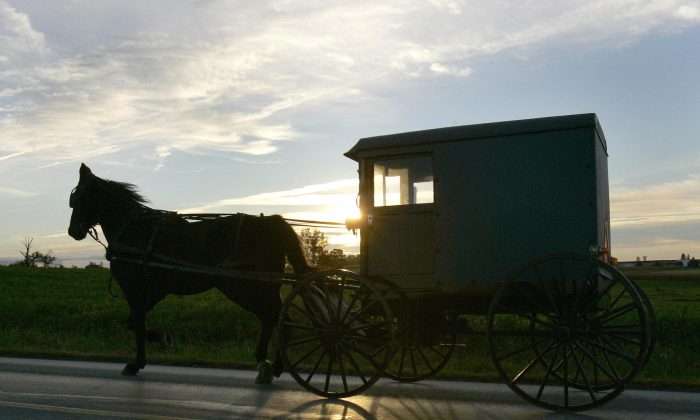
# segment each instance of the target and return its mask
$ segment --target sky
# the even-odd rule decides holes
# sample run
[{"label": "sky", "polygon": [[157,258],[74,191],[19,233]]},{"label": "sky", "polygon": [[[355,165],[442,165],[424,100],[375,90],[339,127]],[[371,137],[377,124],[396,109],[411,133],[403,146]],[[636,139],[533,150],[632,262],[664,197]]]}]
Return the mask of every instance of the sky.
[{"label": "sky", "polygon": [[[342,155],[362,137],[441,127],[592,112],[597,113],[608,142],[613,254],[621,260],[679,258],[681,253],[700,255],[700,0],[538,0],[270,1],[90,1],[0,0],[0,264],[20,260],[23,239],[32,237],[35,250],[52,253],[66,266],[103,261],[104,250],[93,240],[75,241],[66,234],[70,215],[68,195],[77,182],[80,163],[85,162],[100,177],[135,183],[155,208],[194,212],[280,213],[288,217],[340,221],[356,213],[357,164]],[[357,252],[357,238],[346,232],[329,233],[331,247]]]}]

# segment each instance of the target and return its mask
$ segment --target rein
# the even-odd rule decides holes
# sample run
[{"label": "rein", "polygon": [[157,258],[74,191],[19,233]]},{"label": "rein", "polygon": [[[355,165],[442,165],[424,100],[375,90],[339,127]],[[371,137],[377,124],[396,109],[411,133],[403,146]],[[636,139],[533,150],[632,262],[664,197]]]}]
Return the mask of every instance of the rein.
[{"label": "rein", "polygon": [[[99,235],[97,231],[94,226],[89,228],[88,233],[93,239],[105,248],[106,253],[106,257],[109,255],[109,250],[107,246],[99,239]],[[125,296],[121,296],[117,295],[113,292],[112,286],[114,278],[110,269],[110,273],[108,287],[108,293],[114,298],[125,299]],[[105,258],[109,261],[111,259],[109,258]]]}]

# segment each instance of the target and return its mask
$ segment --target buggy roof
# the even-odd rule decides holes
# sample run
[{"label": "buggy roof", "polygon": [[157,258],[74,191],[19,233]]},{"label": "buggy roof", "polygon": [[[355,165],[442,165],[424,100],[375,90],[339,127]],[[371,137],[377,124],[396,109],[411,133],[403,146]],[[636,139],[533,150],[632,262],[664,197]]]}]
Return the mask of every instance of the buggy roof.
[{"label": "buggy roof", "polygon": [[606,142],[601,128],[595,113],[580,114],[499,122],[449,127],[362,138],[344,155],[358,162],[360,153],[367,151],[372,151],[438,143],[500,137],[541,132],[549,132],[590,127],[596,130],[604,149],[607,150]]}]

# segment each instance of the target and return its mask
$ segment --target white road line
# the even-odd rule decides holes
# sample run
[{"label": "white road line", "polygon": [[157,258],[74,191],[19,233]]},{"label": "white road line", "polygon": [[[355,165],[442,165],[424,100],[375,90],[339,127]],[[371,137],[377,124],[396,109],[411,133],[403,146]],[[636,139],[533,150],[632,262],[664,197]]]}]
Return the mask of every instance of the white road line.
[{"label": "white road line", "polygon": [[106,417],[115,417],[139,419],[152,420],[164,420],[168,419],[183,420],[191,420],[193,419],[168,416],[161,416],[145,414],[110,411],[108,411],[58,406],[38,404],[23,403],[0,401],[0,406],[3,407],[24,409],[46,411],[58,413],[77,414],[81,414]]}]

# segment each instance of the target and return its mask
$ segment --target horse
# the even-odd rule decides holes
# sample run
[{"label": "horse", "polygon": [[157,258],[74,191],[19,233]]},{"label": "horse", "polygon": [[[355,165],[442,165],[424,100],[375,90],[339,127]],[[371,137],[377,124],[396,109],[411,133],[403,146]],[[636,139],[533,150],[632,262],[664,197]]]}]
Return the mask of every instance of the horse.
[{"label": "horse", "polygon": [[[259,272],[283,274],[286,256],[297,275],[302,275],[315,269],[307,262],[298,237],[289,224],[280,215],[256,216],[238,214],[191,222],[174,212],[153,209],[145,205],[147,201],[133,184],[105,179],[96,176],[85,164],[81,164],[78,183],[70,195],[69,202],[72,212],[68,233],[74,240],[83,240],[99,223],[107,243],[107,258],[110,262],[111,274],[122,290],[131,311],[126,326],[134,332],[136,340],[136,357],[123,368],[122,374],[133,376],[146,366],[145,341],[152,332],[146,330],[146,314],[169,294],[192,295],[216,288],[232,301],[253,314],[260,321],[261,329],[255,353],[258,369],[257,383],[271,383],[273,376],[279,377],[284,367],[278,350],[273,364],[267,360],[268,345],[281,311],[280,282],[259,280],[251,276],[242,275],[237,278],[217,274],[211,270],[182,270],[180,266],[209,267],[241,273]],[[148,264],[164,260],[181,264]]]}]

